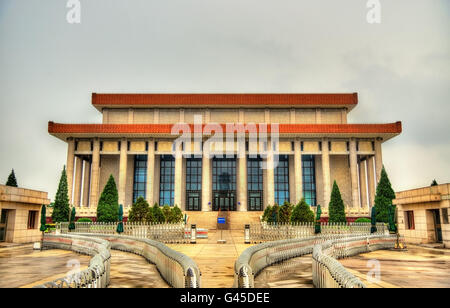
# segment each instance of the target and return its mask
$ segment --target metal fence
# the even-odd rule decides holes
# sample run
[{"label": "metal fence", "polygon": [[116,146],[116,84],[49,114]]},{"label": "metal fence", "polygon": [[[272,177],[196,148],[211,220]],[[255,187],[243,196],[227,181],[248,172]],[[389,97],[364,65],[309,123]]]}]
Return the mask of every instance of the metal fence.
[{"label": "metal fence", "polygon": [[111,246],[109,242],[101,239],[83,236],[65,235],[60,235],[44,234],[43,248],[48,249],[58,249],[71,250],[81,254],[92,256],[88,268],[82,271],[74,273],[70,273],[64,277],[36,286],[35,288],[106,288],[110,282],[110,267],[111,257],[110,250]]},{"label": "metal fence", "polygon": [[[251,224],[249,232],[250,242],[255,243],[259,243],[286,239],[307,238],[315,235],[314,230],[314,223],[269,223],[264,222],[257,224]],[[331,235],[355,235],[370,234],[371,224],[369,223],[325,223],[321,223],[321,231],[320,235],[324,236]],[[385,223],[377,223],[377,232],[373,234],[390,234]]]},{"label": "metal fence", "polygon": [[[188,243],[191,235],[191,230],[183,223],[165,223],[161,224],[126,222],[123,223],[124,231],[121,235],[144,239],[149,239],[165,243]],[[118,233],[116,231],[118,223],[83,222],[75,222],[75,229],[70,231],[74,233],[97,234],[113,235]],[[57,225],[57,230],[59,230],[61,234],[69,234],[69,222],[62,222]]]}]

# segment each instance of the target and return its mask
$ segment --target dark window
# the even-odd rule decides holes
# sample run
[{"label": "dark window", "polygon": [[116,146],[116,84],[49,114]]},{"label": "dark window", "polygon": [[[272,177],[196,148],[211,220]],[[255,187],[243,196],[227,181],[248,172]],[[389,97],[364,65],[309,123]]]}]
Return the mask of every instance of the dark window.
[{"label": "dark window", "polygon": [[350,151],[350,144],[347,140],[346,145],[347,151]]},{"label": "dark window", "polygon": [[359,141],[357,141],[356,144],[356,151],[359,151]]},{"label": "dark window", "polygon": [[332,151],[332,143],[330,142],[328,142],[328,147],[329,151]]},{"label": "dark window", "polygon": [[78,149],[78,141],[75,141],[75,151],[79,150]]},{"label": "dark window", "polygon": [[155,142],[154,145],[154,150],[157,151],[158,151],[158,142]]},{"label": "dark window", "polygon": [[186,161],[186,210],[191,211],[201,211],[201,201],[202,179],[202,159],[198,158],[187,158]]},{"label": "dark window", "polygon": [[145,142],[145,151],[148,151],[148,147],[149,143],[147,142]]},{"label": "dark window", "polygon": [[304,143],[302,140],[301,145],[301,151],[304,151]]},{"label": "dark window", "polygon": [[322,151],[322,142],[317,143],[319,144],[319,151]]},{"label": "dark window", "polygon": [[407,230],[413,230],[415,229],[414,212],[412,211],[405,211],[405,226]]},{"label": "dark window", "polygon": [[127,143],[127,151],[130,151],[130,146],[131,142],[129,140]]},{"label": "dark window", "polygon": [[449,224],[448,208],[442,208],[441,211],[442,209],[443,224]]},{"label": "dark window", "polygon": [[229,210],[234,211],[236,210],[236,158],[213,158],[212,182],[213,186],[213,210],[216,211],[218,210],[227,211]]},{"label": "dark window", "polygon": [[248,201],[248,211],[263,211],[263,177],[262,160],[259,156],[256,158],[247,158],[247,179]]},{"label": "dark window", "polygon": [[28,215],[28,219],[27,228],[30,229],[36,229],[36,223],[38,215],[38,211],[29,211]]},{"label": "dark window", "polygon": [[372,151],[375,151],[375,143],[373,140],[371,143],[372,147]]},{"label": "dark window", "polygon": [[160,162],[160,194],[159,203],[161,206],[166,205],[173,206],[174,200],[174,189],[175,167],[175,158],[171,155],[162,155]]},{"label": "dark window", "polygon": [[[312,206],[316,206],[317,199],[316,198],[316,190],[315,167],[315,157],[312,155],[302,155],[302,172],[303,194],[304,198],[307,203]],[[328,205],[323,205],[326,206]]]},{"label": "dark window", "polygon": [[295,151],[295,144],[292,140],[291,145],[291,151]]},{"label": "dark window", "polygon": [[134,173],[133,196],[133,203],[136,202],[137,198],[140,197],[146,198],[146,194],[147,172],[147,155],[137,155],[135,156],[134,165]]},{"label": "dark window", "polygon": [[280,155],[278,165],[274,171],[275,198],[275,202],[281,206],[285,201],[290,201],[289,190],[289,159],[288,155]]},{"label": "dark window", "polygon": [[103,141],[100,141],[100,151],[103,151]]}]

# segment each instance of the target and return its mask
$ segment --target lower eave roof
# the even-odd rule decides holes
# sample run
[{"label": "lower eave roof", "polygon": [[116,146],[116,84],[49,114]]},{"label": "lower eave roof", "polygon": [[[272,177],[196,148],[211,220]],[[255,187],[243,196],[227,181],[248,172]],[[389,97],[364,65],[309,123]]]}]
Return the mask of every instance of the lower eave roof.
[{"label": "lower eave roof", "polygon": [[[48,124],[48,133],[63,140],[69,137],[91,137],[95,136],[100,137],[137,137],[170,136],[172,129],[175,124],[67,124],[55,123],[50,121]],[[394,122],[396,123],[378,124],[279,124],[279,135],[286,135],[311,136],[331,136],[335,137],[342,136],[352,136],[381,137],[385,140],[392,138],[402,132],[402,122]],[[194,132],[194,124],[189,124],[191,131]],[[227,124],[220,124],[224,132]],[[267,132],[271,133],[271,127],[267,124]]]}]

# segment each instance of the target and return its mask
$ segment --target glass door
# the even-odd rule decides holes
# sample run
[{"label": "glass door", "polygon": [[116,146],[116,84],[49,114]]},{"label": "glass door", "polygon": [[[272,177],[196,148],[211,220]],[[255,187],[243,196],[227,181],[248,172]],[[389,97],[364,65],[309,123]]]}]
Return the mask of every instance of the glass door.
[{"label": "glass door", "polygon": [[213,180],[213,210],[218,212],[219,208],[222,211],[236,211],[236,158],[213,158],[213,168],[212,172]]}]

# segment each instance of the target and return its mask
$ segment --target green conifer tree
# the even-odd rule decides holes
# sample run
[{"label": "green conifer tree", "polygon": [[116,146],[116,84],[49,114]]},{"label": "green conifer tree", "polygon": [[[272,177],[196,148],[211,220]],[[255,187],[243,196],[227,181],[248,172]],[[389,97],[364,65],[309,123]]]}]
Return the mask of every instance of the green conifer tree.
[{"label": "green conifer tree", "polygon": [[157,203],[155,203],[152,209],[153,219],[154,219],[153,222],[158,223],[164,223],[165,221],[165,217],[162,210]]},{"label": "green conifer tree", "polygon": [[52,220],[54,223],[61,222],[69,222],[70,209],[69,204],[68,191],[67,176],[65,166],[64,167],[60,179],[58,189],[55,198],[52,215]]},{"label": "green conifer tree", "polygon": [[337,223],[339,222],[343,223],[347,222],[346,219],[344,202],[343,202],[339,188],[336,182],[337,181],[334,181],[329,205],[329,222]]},{"label": "green conifer tree", "polygon": [[395,193],[392,187],[387,174],[383,166],[381,173],[380,179],[377,186],[376,194],[375,198],[376,218],[377,222],[381,222],[388,223],[389,221],[389,207],[392,206],[392,200],[395,199]]},{"label": "green conifer tree", "polygon": [[431,186],[438,186],[438,184],[436,180],[434,179],[431,184]]},{"label": "green conifer tree", "polygon": [[14,170],[13,168],[7,180],[6,185],[6,186],[17,187],[18,187],[17,181],[15,175]]},{"label": "green conifer tree", "polygon": [[113,176],[111,174],[108,181],[106,184],[98,202],[97,211],[97,222],[117,222],[118,218],[119,209],[118,198],[118,193],[116,184]]},{"label": "green conifer tree", "polygon": [[148,214],[151,210],[151,209],[147,201],[142,197],[138,197],[136,201],[132,206],[129,213],[128,220],[128,221],[133,222],[145,222],[147,219]]},{"label": "green conifer tree", "polygon": [[309,206],[303,197],[300,202],[293,208],[291,218],[290,216],[290,221],[293,222],[297,223],[302,222],[314,222],[314,213]]}]

